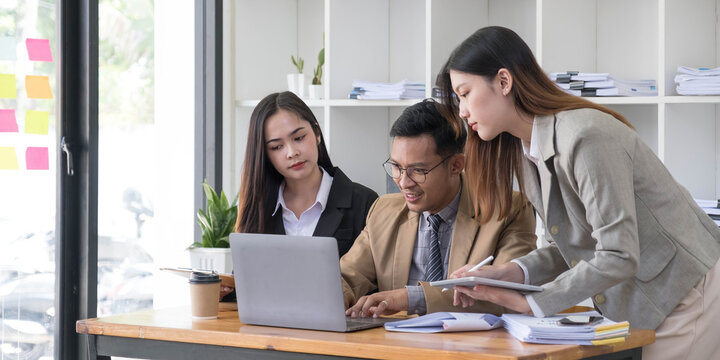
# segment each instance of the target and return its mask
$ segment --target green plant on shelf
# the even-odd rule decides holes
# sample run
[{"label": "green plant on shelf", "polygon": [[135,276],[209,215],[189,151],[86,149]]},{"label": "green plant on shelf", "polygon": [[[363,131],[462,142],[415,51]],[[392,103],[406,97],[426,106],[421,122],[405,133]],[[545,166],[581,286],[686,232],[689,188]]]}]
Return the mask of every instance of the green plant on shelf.
[{"label": "green plant on shelf", "polygon": [[291,55],[291,59],[293,64],[296,68],[298,73],[301,74],[303,73],[304,64],[304,60],[299,56],[297,57],[297,61],[293,55]]},{"label": "green plant on shelf", "polygon": [[325,58],[324,53],[324,49],[325,48],[321,49],[318,55],[318,63],[317,68],[313,69],[313,74],[312,85],[321,85],[322,73],[322,67],[324,64],[324,60]]}]

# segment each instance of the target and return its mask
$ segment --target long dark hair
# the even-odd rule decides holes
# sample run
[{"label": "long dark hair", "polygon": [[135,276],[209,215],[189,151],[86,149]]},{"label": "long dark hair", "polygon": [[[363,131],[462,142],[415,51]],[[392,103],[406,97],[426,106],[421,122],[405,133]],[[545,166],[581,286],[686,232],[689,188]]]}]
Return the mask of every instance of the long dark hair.
[{"label": "long dark hair", "polygon": [[273,93],[262,99],[254,109],[251,116],[244,163],[242,168],[241,185],[239,192],[238,214],[235,231],[247,233],[264,233],[266,220],[275,204],[277,191],[284,177],[274,168],[267,155],[265,144],[265,121],[282,109],[295,114],[309,123],[316,137],[321,137],[318,146],[318,165],[326,169],[333,168],[320,127],[314,115],[308,106],[294,93],[286,91],[281,93]]},{"label": "long dark hair", "polygon": [[[441,89],[441,96],[450,113],[458,117],[459,111],[458,100],[454,96],[450,79],[450,70],[481,76],[490,81],[494,79],[500,69],[507,69],[513,78],[511,93],[516,107],[520,112],[530,115],[550,115],[561,111],[582,108],[593,108],[609,114],[630,127],[632,127],[621,114],[577,96],[573,96],[563,91],[552,82],[539,65],[527,44],[512,30],[497,26],[492,26],[479,29],[454,50],[438,76],[438,84]],[[495,213],[500,220],[510,215],[514,178],[517,177],[522,193],[522,140],[508,133],[503,133],[489,141],[485,141],[476,136],[469,136],[466,149],[467,162],[466,171],[470,189],[475,193],[476,215],[481,215],[481,222],[486,223]]]}]

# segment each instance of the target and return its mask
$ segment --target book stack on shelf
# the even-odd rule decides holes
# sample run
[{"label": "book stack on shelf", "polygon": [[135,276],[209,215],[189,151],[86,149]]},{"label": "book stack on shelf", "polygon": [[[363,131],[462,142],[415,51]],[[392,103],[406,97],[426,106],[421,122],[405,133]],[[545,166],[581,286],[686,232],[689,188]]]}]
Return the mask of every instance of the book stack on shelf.
[{"label": "book stack on shelf", "polygon": [[[585,312],[539,318],[530,315],[516,314],[503,314],[501,317],[504,322],[505,329],[512,335],[519,340],[530,343],[551,344],[601,345],[611,344],[624,342],[629,330],[629,325],[627,321],[617,322],[604,318],[597,312]],[[567,317],[564,315],[573,315],[566,318],[585,317],[600,318],[599,322],[592,324],[580,324],[566,325],[560,321]]]},{"label": "book stack on shelf", "polygon": [[677,85],[676,89],[678,94],[683,95],[720,95],[720,67],[716,68],[695,68],[683,66],[679,66],[674,80]]},{"label": "book stack on shelf", "polygon": [[696,202],[709,217],[720,227],[720,200],[707,200],[695,199]]},{"label": "book stack on shelf", "polygon": [[390,100],[413,99],[420,99],[425,97],[425,85],[422,83],[411,82],[404,80],[397,83],[387,83],[360,81],[352,81],[352,89],[348,96],[349,99],[372,100]]},{"label": "book stack on shelf", "polygon": [[559,87],[565,91],[573,95],[586,97],[605,96],[658,96],[657,84],[655,80],[625,80],[614,78],[608,73],[585,73],[574,71],[569,71],[564,73],[555,72],[548,74],[550,78]]}]

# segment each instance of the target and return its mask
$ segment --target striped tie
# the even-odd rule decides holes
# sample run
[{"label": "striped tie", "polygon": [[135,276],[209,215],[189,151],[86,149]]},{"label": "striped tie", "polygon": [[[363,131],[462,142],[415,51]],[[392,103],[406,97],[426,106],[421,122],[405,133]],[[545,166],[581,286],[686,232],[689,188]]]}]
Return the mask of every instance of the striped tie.
[{"label": "striped tie", "polygon": [[438,232],[442,219],[439,215],[434,214],[427,217],[431,225],[431,234],[430,241],[431,243],[429,260],[426,268],[425,277],[425,281],[435,281],[443,279],[443,264],[441,256]]}]

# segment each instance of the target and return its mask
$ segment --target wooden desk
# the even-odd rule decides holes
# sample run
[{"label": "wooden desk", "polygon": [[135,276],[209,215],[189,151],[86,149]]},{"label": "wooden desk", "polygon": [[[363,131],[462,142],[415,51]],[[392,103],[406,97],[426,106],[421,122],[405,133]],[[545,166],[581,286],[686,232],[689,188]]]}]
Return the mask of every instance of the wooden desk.
[{"label": "wooden desk", "polygon": [[416,359],[420,358],[455,359],[576,359],[601,355],[606,359],[641,359],[641,346],[654,342],[654,332],[649,330],[632,329],[625,343],[605,346],[552,345],[525,344],[517,340],[502,329],[489,331],[439,334],[422,334],[387,332],[382,328],[378,328],[350,333],[339,333],[246,325],[238,320],[237,312],[230,306],[223,304],[217,320],[192,321],[188,308],[167,309],[141,312],[77,321],[76,332],[88,335],[90,359],[102,359],[109,355],[141,358],[174,359],[204,359],[223,358],[304,359],[311,357],[323,359],[369,358]]}]

